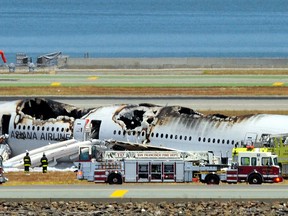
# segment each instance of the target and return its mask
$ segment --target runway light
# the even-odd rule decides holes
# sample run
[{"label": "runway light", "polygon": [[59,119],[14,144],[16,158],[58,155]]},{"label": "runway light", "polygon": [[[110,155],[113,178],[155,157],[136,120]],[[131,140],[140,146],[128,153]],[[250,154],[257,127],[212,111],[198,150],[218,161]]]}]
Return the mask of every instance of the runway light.
[{"label": "runway light", "polygon": [[282,82],[274,82],[272,86],[277,87],[283,86],[285,84]]},{"label": "runway light", "polygon": [[52,81],[51,86],[61,86],[61,83],[59,82],[53,82]]},{"label": "runway light", "polygon": [[89,79],[87,80],[97,80],[99,78],[96,76],[92,76],[87,78]]}]

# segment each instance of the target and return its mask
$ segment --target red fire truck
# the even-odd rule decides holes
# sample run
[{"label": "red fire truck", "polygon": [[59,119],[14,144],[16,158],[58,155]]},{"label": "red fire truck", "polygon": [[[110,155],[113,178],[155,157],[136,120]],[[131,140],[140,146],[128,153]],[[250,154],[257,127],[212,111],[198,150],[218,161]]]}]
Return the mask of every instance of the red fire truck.
[{"label": "red fire truck", "polygon": [[[282,182],[283,181],[277,159],[277,155],[274,155],[270,152],[240,152],[238,156],[234,158],[232,164],[225,170],[224,174],[217,175],[213,177],[217,182],[218,180],[217,176],[218,176],[222,182],[232,183],[243,182],[247,182],[250,184],[274,183]],[[201,177],[204,178],[204,176]]]},{"label": "red fire truck", "polygon": [[168,151],[101,151],[97,150],[97,146],[83,146],[79,148],[79,161],[74,163],[78,168],[77,179],[82,180],[94,181],[96,183],[122,184],[124,182],[190,182],[198,180],[204,183],[211,184],[218,184],[221,182],[233,183],[242,182],[247,182],[250,184],[275,183],[283,181],[277,162],[277,156],[267,152],[251,152],[239,153],[235,161],[228,165],[227,158],[220,158],[214,157],[213,153],[209,152],[190,152]]}]

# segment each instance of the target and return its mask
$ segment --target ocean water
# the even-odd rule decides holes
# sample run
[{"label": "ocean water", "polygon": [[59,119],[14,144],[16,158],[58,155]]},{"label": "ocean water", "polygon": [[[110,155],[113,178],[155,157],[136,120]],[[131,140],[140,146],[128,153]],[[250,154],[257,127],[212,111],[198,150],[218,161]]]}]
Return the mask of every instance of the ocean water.
[{"label": "ocean water", "polygon": [[155,0],[0,0],[0,50],[4,50],[9,62],[15,62],[15,55],[22,52],[32,57],[34,62],[37,56],[52,52],[60,51],[65,55],[73,57],[83,57],[87,52],[92,57],[288,57],[288,2],[283,0]]}]

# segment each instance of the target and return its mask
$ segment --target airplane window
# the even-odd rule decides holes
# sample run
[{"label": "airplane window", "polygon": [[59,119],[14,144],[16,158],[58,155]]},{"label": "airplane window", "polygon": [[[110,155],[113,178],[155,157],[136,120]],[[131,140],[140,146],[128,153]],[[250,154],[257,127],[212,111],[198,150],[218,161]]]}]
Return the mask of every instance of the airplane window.
[{"label": "airplane window", "polygon": [[127,133],[130,137],[131,133],[129,130]]},{"label": "airplane window", "polygon": [[135,131],[132,132],[134,137],[136,135],[136,131]]},{"label": "airplane window", "polygon": [[179,139],[182,140],[182,135],[181,136],[180,134]]},{"label": "airplane window", "polygon": [[37,126],[37,131],[41,130],[40,129],[40,126]]},{"label": "airplane window", "polygon": [[175,135],[175,139],[179,138],[177,137],[179,136]]},{"label": "airplane window", "polygon": [[59,131],[59,127],[57,127],[56,129],[57,133]]},{"label": "airplane window", "polygon": [[152,131],[151,136],[152,137],[154,137],[154,133]]},{"label": "airplane window", "polygon": [[187,136],[184,136],[184,140],[187,140]]},{"label": "airplane window", "polygon": [[232,140],[231,144],[234,145],[234,140]]},{"label": "airplane window", "polygon": [[211,139],[209,138],[208,138],[208,142],[209,144]]},{"label": "airplane window", "polygon": [[61,128],[61,132],[65,131],[64,130],[64,128]]},{"label": "airplane window", "polygon": [[220,143],[220,139],[218,139],[217,141],[218,145]]},{"label": "airplane window", "polygon": [[199,143],[201,141],[201,137],[199,137],[198,139]]},{"label": "airplane window", "polygon": [[28,126],[27,129],[30,130],[30,126]]},{"label": "airplane window", "polygon": [[192,139],[191,135],[190,137],[189,135],[189,141],[193,140]]},{"label": "airplane window", "polygon": [[123,131],[123,136],[127,135],[126,134],[126,131]]},{"label": "airplane window", "polygon": [[114,130],[113,132],[114,136],[116,134],[116,130]]},{"label": "airplane window", "polygon": [[42,130],[43,132],[45,128],[45,127],[43,125]]},{"label": "airplane window", "polygon": [[121,135],[121,131],[119,129],[118,134],[119,135]]},{"label": "airplane window", "polygon": [[226,143],[225,142],[224,138],[222,141],[222,144]]},{"label": "airplane window", "polygon": [[212,142],[215,143],[215,138],[213,138]]},{"label": "airplane window", "polygon": [[142,136],[145,136],[145,132],[143,130],[142,132]]},{"label": "airplane window", "polygon": [[173,135],[171,133],[170,138],[171,139],[173,139]]},{"label": "airplane window", "polygon": [[229,140],[228,139],[226,143],[229,144]]},{"label": "airplane window", "polygon": [[157,139],[159,135],[157,132],[156,135]]},{"label": "airplane window", "polygon": [[54,127],[52,127],[51,130],[54,131]]},{"label": "airplane window", "polygon": [[69,132],[69,128],[66,128],[66,132]]},{"label": "airplane window", "polygon": [[48,126],[46,130],[49,131],[50,128]]},{"label": "airplane window", "polygon": [[20,130],[21,129],[21,125],[18,125],[18,129]]},{"label": "airplane window", "polygon": [[162,132],[160,137],[163,138],[163,135]]},{"label": "airplane window", "polygon": [[166,140],[168,138],[168,134],[166,134],[165,136]]},{"label": "airplane window", "polygon": [[33,125],[32,130],[35,130],[35,126],[34,127]]},{"label": "airplane window", "polygon": [[26,125],[23,125],[23,129],[24,131],[26,127],[24,126]]},{"label": "airplane window", "polygon": [[203,138],[203,142],[207,141],[206,140],[206,138]]}]

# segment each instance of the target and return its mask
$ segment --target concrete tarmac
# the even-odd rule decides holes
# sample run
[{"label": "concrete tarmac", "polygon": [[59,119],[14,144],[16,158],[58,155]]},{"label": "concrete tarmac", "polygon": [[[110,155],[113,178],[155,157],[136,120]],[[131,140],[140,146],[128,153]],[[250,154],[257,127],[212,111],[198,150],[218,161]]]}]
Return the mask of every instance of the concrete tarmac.
[{"label": "concrete tarmac", "polygon": [[54,98],[57,100],[64,103],[72,104],[78,107],[91,107],[106,106],[116,104],[129,104],[150,103],[164,106],[168,106],[177,105],[186,107],[197,110],[265,110],[288,110],[288,97],[269,97],[265,96],[259,97],[240,97],[231,96],[223,97],[217,97],[203,96],[199,97],[195,96],[177,97],[140,97],[111,97],[107,96],[105,97],[76,97]]},{"label": "concrete tarmac", "polygon": [[62,185],[20,186],[4,186],[1,188],[0,199],[3,200],[16,201],[24,199],[27,200],[48,201],[69,200],[101,201],[102,202],[106,200],[135,201],[146,200],[155,201],[159,200],[166,201],[178,201],[186,199],[197,200],[229,200],[233,199],[240,200],[263,200],[267,201],[278,200],[283,201],[288,199],[287,186],[281,183],[277,184],[249,185],[243,183],[235,185],[222,184],[218,185],[207,185],[195,183],[182,183],[164,184],[160,183],[146,184],[127,184],[119,185],[97,184],[90,183],[92,185]]}]

